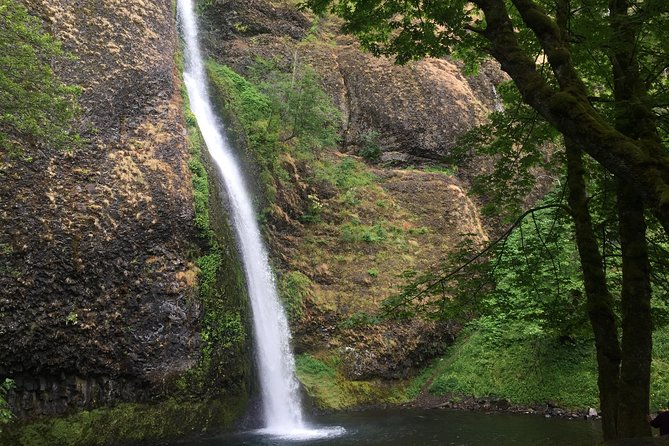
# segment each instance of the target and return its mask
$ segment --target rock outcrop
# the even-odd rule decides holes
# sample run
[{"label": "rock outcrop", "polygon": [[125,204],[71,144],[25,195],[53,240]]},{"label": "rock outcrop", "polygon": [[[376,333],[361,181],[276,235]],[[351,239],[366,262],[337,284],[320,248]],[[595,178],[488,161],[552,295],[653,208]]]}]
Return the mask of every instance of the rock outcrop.
[{"label": "rock outcrop", "polygon": [[[173,4],[171,0],[146,1],[26,0],[30,12],[44,19],[46,28],[62,41],[63,48],[75,57],[54,68],[65,81],[83,87],[80,103],[83,111],[79,127],[86,140],[82,148],[59,152],[44,147],[35,148],[23,158],[0,154],[0,378],[16,380],[8,399],[16,416],[24,419],[125,402],[153,401],[170,393],[174,380],[197,365],[202,353],[200,336],[204,310],[198,292],[199,271],[194,262],[203,245],[196,231],[188,145],[184,123],[180,76],[176,63],[178,44]],[[226,372],[240,382],[245,379],[246,363]],[[211,389],[212,395],[227,391],[222,389]],[[228,290],[243,297],[242,290]]]},{"label": "rock outcrop", "polygon": [[399,66],[387,58],[377,58],[363,51],[355,40],[338,32],[339,23],[332,19],[318,19],[299,12],[288,2],[221,0],[212,2],[205,15],[206,41],[210,56],[245,73],[257,57],[276,60],[288,67],[294,62],[311,64],[322,77],[322,82],[341,110],[344,118],[343,145],[355,153],[369,133],[378,133],[382,152],[380,160],[401,166],[426,164],[449,155],[458,137],[485,120],[488,112],[498,106],[495,88],[505,77],[496,65],[489,63],[483,65],[478,76],[464,76],[460,64],[444,59],[430,59]]}]

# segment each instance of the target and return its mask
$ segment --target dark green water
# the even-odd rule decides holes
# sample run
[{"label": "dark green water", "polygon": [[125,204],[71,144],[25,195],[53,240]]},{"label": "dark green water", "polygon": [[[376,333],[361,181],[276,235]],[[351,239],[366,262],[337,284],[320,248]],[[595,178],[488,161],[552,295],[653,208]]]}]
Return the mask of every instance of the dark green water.
[{"label": "dark green water", "polygon": [[293,446],[321,445],[326,446],[370,445],[388,446],[437,445],[476,446],[592,446],[601,440],[600,425],[596,422],[580,420],[547,419],[539,415],[491,414],[445,410],[402,410],[394,409],[332,414],[313,419],[314,428],[340,426],[347,430],[344,434],[336,437],[302,440],[277,438],[256,432],[242,432],[211,438],[205,438],[175,443],[171,446]]}]

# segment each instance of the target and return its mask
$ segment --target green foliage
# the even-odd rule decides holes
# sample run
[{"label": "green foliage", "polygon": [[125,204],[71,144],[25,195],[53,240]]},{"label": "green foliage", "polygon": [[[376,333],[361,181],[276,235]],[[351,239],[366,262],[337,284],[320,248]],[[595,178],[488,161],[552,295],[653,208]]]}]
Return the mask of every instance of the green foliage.
[{"label": "green foliage", "polygon": [[305,275],[298,271],[291,271],[281,275],[279,290],[283,301],[284,306],[291,320],[297,320],[302,317],[304,309],[305,301],[310,297],[312,284],[311,280]]},{"label": "green foliage", "polygon": [[653,341],[653,358],[651,370],[650,407],[651,412],[662,410],[666,410],[667,401],[669,398],[669,328],[665,325],[654,332]]},{"label": "green foliage", "polygon": [[0,432],[2,432],[1,426],[10,422],[14,416],[6,400],[8,392],[14,388],[14,381],[6,378],[2,384],[0,384]]},{"label": "green foliage", "polygon": [[13,247],[9,244],[4,243],[0,243],[0,255],[4,256],[8,256],[12,254],[14,250],[13,251]]},{"label": "green foliage", "polygon": [[319,360],[308,354],[305,354],[296,356],[296,366],[299,373],[303,374],[307,374],[320,379],[332,379],[336,378],[337,374],[336,370],[333,367],[320,360]]},{"label": "green foliage", "polygon": [[206,173],[204,165],[200,159],[194,157],[189,160],[188,164],[192,175],[192,182],[194,191],[195,213],[196,215],[195,224],[200,233],[205,239],[209,239],[209,202],[209,192],[208,177]]},{"label": "green foliage", "polygon": [[396,404],[407,402],[402,382],[394,386],[378,382],[368,381],[348,381],[339,372],[339,358],[335,356],[320,359],[308,354],[296,355],[296,372],[305,389],[319,407],[327,409],[342,409],[365,405],[376,405],[385,403]]},{"label": "green foliage", "polygon": [[493,341],[494,335],[487,332],[485,328],[474,324],[447,353],[436,377],[429,388],[430,392],[438,395],[461,394],[477,397],[490,397],[505,398],[513,404],[524,405],[543,404],[550,402],[566,408],[581,409],[588,407],[597,407],[598,401],[596,370],[594,359],[594,349],[589,343],[563,344],[551,339],[528,340],[502,345]]},{"label": "green foliage", "polygon": [[196,2],[196,5],[197,13],[201,15],[205,13],[214,3],[214,0],[200,0]]},{"label": "green foliage", "polygon": [[[519,339],[515,342],[498,342],[494,338],[501,333],[494,331],[484,322],[476,321],[467,328],[456,344],[449,348],[447,354],[421,373],[410,386],[409,395],[417,395],[417,390],[433,378],[428,390],[435,395],[466,395],[476,397],[505,398],[513,404],[526,405],[543,405],[549,402],[566,408],[581,409],[588,407],[597,407],[597,379],[594,347],[587,341],[567,342],[547,338]],[[665,327],[655,332],[651,380],[651,412],[665,408],[669,387],[669,365],[666,360],[669,354],[669,331]],[[517,336],[503,336],[508,340]]]},{"label": "green foliage", "polygon": [[362,242],[371,243],[376,243],[385,241],[390,237],[389,228],[381,222],[370,226],[360,224],[359,220],[353,220],[341,226],[341,234],[343,242],[352,243]]},{"label": "green foliage", "polygon": [[473,22],[476,9],[465,7],[469,2],[463,0],[452,0],[440,2],[430,2],[426,4],[394,0],[382,2],[315,0],[306,0],[306,4],[319,14],[329,10],[345,19],[344,31],[356,34],[364,45],[376,55],[387,54],[396,55],[398,61],[402,63],[428,55],[439,57],[449,53],[454,45],[458,47],[458,54],[481,58],[479,54],[471,51],[472,47],[482,49],[483,45],[479,36],[466,30],[463,24]]},{"label": "green foliage", "polygon": [[[338,138],[337,133],[340,123],[339,113],[319,84],[315,72],[309,67],[297,64],[290,73],[282,70],[277,62],[258,59],[248,79],[210,59],[207,63],[207,71],[215,93],[220,101],[240,122],[247,147],[259,172],[258,177],[265,190],[264,194],[267,204],[275,201],[277,184],[289,187],[286,181],[290,176],[282,162],[286,153],[297,159],[313,160],[314,154],[322,148],[336,144]],[[305,223],[318,218],[318,200],[312,200],[312,208],[304,215]]]},{"label": "green foliage", "polygon": [[200,270],[200,281],[199,285],[201,294],[205,296],[213,296],[215,292],[216,281],[217,279],[217,274],[222,264],[221,255],[216,249],[215,251],[209,254],[202,256],[197,259],[197,265]]},{"label": "green foliage", "polygon": [[256,130],[255,125],[262,122],[270,119],[272,111],[272,106],[269,98],[257,87],[229,67],[221,65],[210,59],[207,62],[207,72],[214,87],[227,93],[228,94],[229,106],[235,113],[236,117],[241,121],[247,131]]},{"label": "green foliage", "polygon": [[0,444],[16,446],[100,446],[114,444],[154,443],[158,440],[171,439],[184,436],[194,432],[216,431],[224,427],[231,427],[238,416],[245,408],[246,402],[245,398],[229,396],[223,400],[194,401],[183,401],[169,400],[153,404],[120,404],[112,408],[103,408],[90,411],[82,411],[69,417],[40,420],[23,426],[19,425],[12,426],[0,434]]},{"label": "green foliage", "polygon": [[381,149],[379,139],[380,135],[378,131],[373,130],[366,132],[361,135],[361,146],[358,151],[358,155],[364,158],[369,161],[377,161],[381,154]]},{"label": "green foliage", "polygon": [[431,173],[439,173],[448,176],[452,176],[458,173],[458,165],[442,165],[440,166],[429,166],[424,168],[423,171]]},{"label": "green foliage", "polygon": [[350,192],[355,192],[356,189],[371,185],[375,181],[375,176],[371,174],[364,164],[350,157],[345,157],[339,163],[333,164],[328,164],[319,169],[317,175],[317,179],[327,181],[335,186],[343,193]]},{"label": "green foliage", "polygon": [[324,206],[323,202],[322,202],[318,196],[309,193],[308,198],[308,208],[306,212],[298,218],[300,222],[306,223],[310,223],[314,222],[319,221],[321,212]]},{"label": "green foliage", "polygon": [[290,72],[282,71],[279,66],[279,61],[258,58],[252,69],[251,79],[271,102],[272,114],[268,125],[278,132],[280,140],[285,141],[297,138],[300,144],[315,150],[336,145],[338,138],[337,133],[341,124],[341,115],[338,109],[334,106],[330,97],[320,86],[318,76],[311,66],[298,63],[295,53]]},{"label": "green foliage", "polygon": [[280,162],[280,156],[283,149],[278,139],[277,133],[269,125],[272,113],[272,108],[269,98],[250,82],[227,66],[221,65],[210,59],[206,64],[208,77],[212,87],[212,91],[220,104],[235,117],[241,125],[241,132],[246,143],[246,149],[251,156],[257,170],[261,185],[264,189],[263,195],[267,203],[273,203],[276,196],[275,178],[281,178],[287,175]]},{"label": "green foliage", "polygon": [[[202,136],[197,127],[197,120],[188,107],[187,92],[183,89],[186,123],[188,127],[188,138],[191,157],[188,164],[192,175],[195,213],[195,226],[201,239],[204,250],[194,261],[199,270],[198,281],[199,297],[203,307],[203,317],[200,331],[201,345],[201,355],[197,365],[175,380],[176,389],[185,394],[191,395],[206,392],[213,382],[223,391],[238,390],[243,386],[244,360],[242,356],[246,341],[246,327],[241,313],[243,306],[231,299],[229,295],[242,289],[241,269],[237,263],[231,264],[221,248],[221,236],[225,241],[225,233],[215,234],[210,217],[210,194],[208,173],[202,160],[203,150],[206,150]],[[227,233],[228,240],[233,240],[232,234]],[[225,276],[220,275],[221,270],[226,270]],[[229,382],[225,380],[237,380],[240,382]]]},{"label": "green foliage", "polygon": [[503,216],[508,219],[521,213],[525,206],[525,200],[539,180],[545,183],[547,177],[558,178],[562,175],[564,165],[561,151],[556,149],[559,145],[558,134],[537,112],[522,102],[522,97],[514,84],[508,82],[497,87],[504,106],[504,111],[490,113],[489,122],[473,129],[459,139],[457,148],[453,150],[452,157],[459,163],[473,155],[489,157],[495,161],[493,172],[475,176],[472,186],[472,192],[483,198],[485,203],[482,211],[489,216]]},{"label": "green foliage", "polygon": [[485,317],[481,319],[496,327],[501,333],[491,334],[499,341],[509,334],[525,339],[535,336],[549,335],[555,338],[589,337],[590,329],[587,318],[579,259],[572,235],[574,231],[569,221],[559,209],[541,213],[521,222],[496,255],[493,274],[495,288],[482,297],[480,310]]},{"label": "green foliage", "polygon": [[65,321],[66,325],[77,325],[78,323],[78,314],[76,311],[72,311],[66,316]]},{"label": "green foliage", "polygon": [[465,239],[460,250],[455,250],[443,269],[444,273],[422,273],[408,272],[405,276],[409,282],[400,294],[393,296],[384,302],[384,313],[405,317],[419,315],[440,319],[467,319],[476,316],[495,342],[511,342],[534,338],[569,339],[587,339],[591,335],[587,318],[579,258],[573,239],[573,227],[561,204],[559,191],[548,196],[544,204],[535,211],[530,212],[494,245],[489,246],[482,256],[471,252],[471,243]]},{"label": "green foliage", "polygon": [[0,0],[0,146],[10,154],[22,154],[24,150],[34,145],[46,145],[57,149],[74,148],[81,140],[71,124],[79,110],[76,100],[80,90],[78,87],[67,85],[60,81],[51,68],[51,64],[67,57],[58,41],[45,32],[39,19],[30,15],[22,4],[14,0]]}]

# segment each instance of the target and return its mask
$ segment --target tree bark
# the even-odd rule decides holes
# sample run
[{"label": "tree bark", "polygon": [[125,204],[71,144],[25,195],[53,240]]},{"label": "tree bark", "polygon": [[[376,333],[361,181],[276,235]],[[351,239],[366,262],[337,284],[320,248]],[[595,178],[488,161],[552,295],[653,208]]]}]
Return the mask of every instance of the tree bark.
[{"label": "tree bark", "polygon": [[612,297],[607,286],[603,263],[587,204],[582,153],[578,145],[566,139],[568,199],[575,225],[575,236],[583,272],[583,278],[587,301],[588,314],[594,332],[598,367],[598,383],[603,434],[606,440],[618,438],[618,413],[621,352],[618,340],[618,333]]},{"label": "tree bark", "polygon": [[[650,373],[652,357],[652,335],[650,270],[646,237],[646,225],[642,198],[625,178],[619,177],[617,181],[617,203],[622,260],[623,281],[621,294],[622,324],[622,355],[619,414],[619,434],[621,438],[650,436],[650,427],[646,419],[649,409]],[[638,58],[638,36],[642,22],[630,18],[630,0],[609,0],[610,24],[613,38],[610,55],[613,79],[613,90],[615,102],[615,126],[618,131],[635,140],[652,142],[661,146],[661,140],[657,132],[657,123],[647,95],[647,88],[641,77]]]},{"label": "tree bark", "polygon": [[568,46],[564,42],[559,28],[553,19],[531,0],[514,0],[514,4],[519,11],[523,20],[534,32],[542,46],[559,84],[559,89],[549,85],[542,74],[537,71],[535,61],[527,54],[518,41],[512,22],[503,0],[472,0],[483,10],[487,25],[482,34],[489,41],[491,55],[500,62],[502,69],[508,73],[520,91],[525,101],[567,138],[587,153],[618,178],[624,178],[639,194],[669,235],[669,157],[661,143],[653,139],[634,139],[620,132],[591,106],[585,88],[576,73]]},{"label": "tree bark", "polygon": [[650,374],[652,346],[651,293],[649,274],[649,263],[646,239],[646,228],[643,204],[635,190],[629,187],[625,181],[619,180],[617,194],[619,221],[619,232],[622,251],[622,268],[623,278],[621,304],[622,310],[622,356],[618,416],[618,433],[620,438],[646,437],[651,435],[650,427],[646,418],[649,411]]}]

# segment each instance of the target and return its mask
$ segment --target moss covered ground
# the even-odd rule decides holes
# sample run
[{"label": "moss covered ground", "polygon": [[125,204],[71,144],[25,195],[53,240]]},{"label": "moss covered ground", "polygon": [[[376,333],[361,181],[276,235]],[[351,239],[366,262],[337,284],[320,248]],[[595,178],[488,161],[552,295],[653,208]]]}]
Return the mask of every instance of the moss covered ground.
[{"label": "moss covered ground", "polygon": [[388,405],[395,405],[405,403],[409,401],[407,390],[408,383],[404,381],[392,382],[376,380],[353,381],[345,378],[341,373],[338,366],[339,360],[336,356],[330,355],[320,359],[309,354],[303,354],[296,357],[297,376],[314,404],[320,409],[337,410],[369,406]]},{"label": "moss covered ground", "polygon": [[176,438],[200,432],[229,428],[244,409],[246,399],[237,397],[218,401],[193,401],[189,402],[169,400],[156,404],[147,405],[137,404],[121,404],[115,407],[84,411],[68,417],[35,422],[22,426],[15,426],[11,429],[0,433],[0,444],[4,446],[92,446],[118,444],[122,439],[128,445],[169,438]]}]

